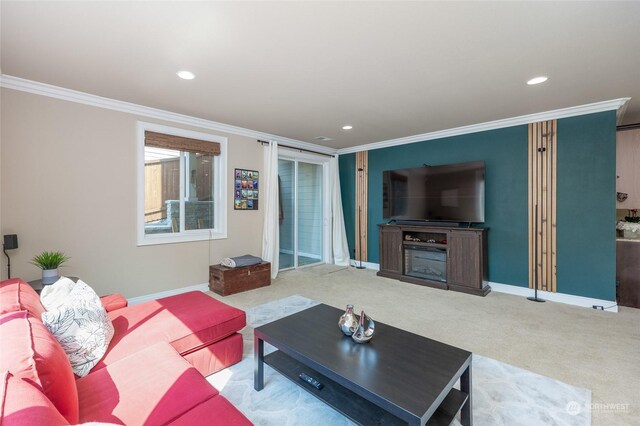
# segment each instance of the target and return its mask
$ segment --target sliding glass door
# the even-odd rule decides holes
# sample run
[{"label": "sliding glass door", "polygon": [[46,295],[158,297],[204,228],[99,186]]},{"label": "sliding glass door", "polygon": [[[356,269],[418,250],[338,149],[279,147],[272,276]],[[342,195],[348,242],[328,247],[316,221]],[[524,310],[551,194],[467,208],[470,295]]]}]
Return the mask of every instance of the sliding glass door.
[{"label": "sliding glass door", "polygon": [[280,247],[279,258],[279,266],[280,270],[293,268],[295,265],[294,256],[296,252],[295,235],[296,224],[294,215],[295,199],[295,162],[293,161],[280,159],[278,163],[279,187],[279,204],[279,243]]},{"label": "sliding glass door", "polygon": [[323,260],[323,222],[322,189],[322,173],[323,169],[322,165],[302,162],[298,162],[297,173],[297,237],[298,241],[297,260],[297,266],[302,266],[322,262]]},{"label": "sliding glass door", "polygon": [[323,256],[325,236],[323,195],[324,171],[323,164],[293,159],[280,158],[279,163],[280,215],[279,219],[280,247],[280,270],[294,268],[324,262]]}]

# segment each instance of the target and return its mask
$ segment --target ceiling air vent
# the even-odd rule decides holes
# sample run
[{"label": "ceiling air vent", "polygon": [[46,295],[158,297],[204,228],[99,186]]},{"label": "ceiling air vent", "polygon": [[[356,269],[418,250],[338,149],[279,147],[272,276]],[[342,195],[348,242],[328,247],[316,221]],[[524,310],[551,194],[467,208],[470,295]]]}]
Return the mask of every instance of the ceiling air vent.
[{"label": "ceiling air vent", "polygon": [[313,140],[317,141],[328,142],[326,141],[331,141],[334,139],[324,136],[318,136],[314,138],[313,139]]}]

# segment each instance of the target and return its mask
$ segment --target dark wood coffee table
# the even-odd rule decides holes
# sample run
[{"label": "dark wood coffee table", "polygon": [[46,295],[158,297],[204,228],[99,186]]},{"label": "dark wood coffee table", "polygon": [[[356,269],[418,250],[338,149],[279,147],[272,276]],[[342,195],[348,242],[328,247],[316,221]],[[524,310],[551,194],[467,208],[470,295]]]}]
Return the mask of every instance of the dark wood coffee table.
[{"label": "dark wood coffee table", "polygon": [[[264,386],[264,362],[356,423],[366,425],[433,425],[448,425],[460,410],[462,425],[472,425],[471,365],[472,353],[378,322],[374,337],[368,344],[357,344],[338,329],[338,320],[343,311],[321,304],[254,329],[255,348],[254,388],[259,392]],[[298,378],[302,371],[323,383],[324,387],[319,390]],[[264,356],[264,341],[274,346],[279,350]],[[453,388],[460,378],[460,390]]]}]

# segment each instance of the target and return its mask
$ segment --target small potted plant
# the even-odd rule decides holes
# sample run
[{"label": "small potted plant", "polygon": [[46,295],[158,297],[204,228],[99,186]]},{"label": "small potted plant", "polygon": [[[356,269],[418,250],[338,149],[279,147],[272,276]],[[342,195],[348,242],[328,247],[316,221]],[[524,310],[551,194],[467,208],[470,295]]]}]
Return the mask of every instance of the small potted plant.
[{"label": "small potted plant", "polygon": [[55,283],[59,277],[58,267],[71,258],[67,257],[63,252],[56,251],[48,252],[50,251],[45,251],[34,257],[31,262],[34,265],[42,269],[42,284],[47,285]]}]

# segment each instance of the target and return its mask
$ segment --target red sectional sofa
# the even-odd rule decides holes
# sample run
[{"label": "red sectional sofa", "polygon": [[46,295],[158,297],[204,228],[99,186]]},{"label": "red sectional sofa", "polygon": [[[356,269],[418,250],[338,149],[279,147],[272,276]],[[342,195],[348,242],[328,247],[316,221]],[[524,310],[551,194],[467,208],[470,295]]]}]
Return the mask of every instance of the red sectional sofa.
[{"label": "red sectional sofa", "polygon": [[74,376],[63,349],[40,320],[43,309],[38,295],[28,284],[18,279],[0,282],[0,425],[56,425],[98,422],[132,425],[184,425],[201,423],[227,425],[250,425],[250,421],[202,377],[240,361],[242,354],[242,338],[237,332],[245,326],[245,313],[198,292],[186,293],[127,307],[126,299],[118,295],[105,296],[102,300],[115,329],[114,336],[103,359],[83,379]]}]

